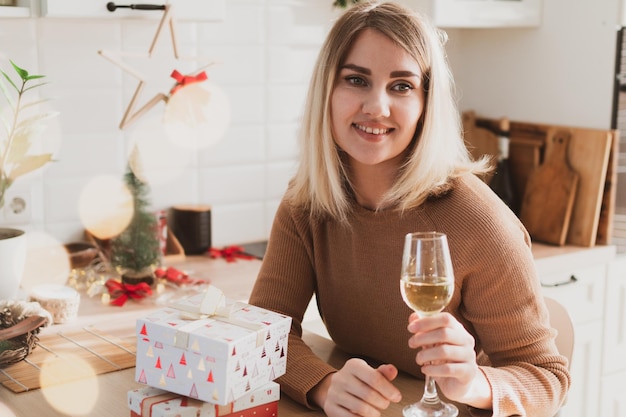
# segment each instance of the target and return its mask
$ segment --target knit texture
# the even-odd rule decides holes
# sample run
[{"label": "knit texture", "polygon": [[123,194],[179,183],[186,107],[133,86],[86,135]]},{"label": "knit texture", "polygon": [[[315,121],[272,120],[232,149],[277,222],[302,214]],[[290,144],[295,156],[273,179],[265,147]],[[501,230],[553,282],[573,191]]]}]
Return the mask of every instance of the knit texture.
[{"label": "knit texture", "polygon": [[356,205],[349,226],[330,220],[312,220],[307,211],[283,201],[277,211],[265,258],[251,296],[250,303],[293,317],[293,325],[289,340],[287,372],[279,381],[285,394],[308,407],[307,392],[334,369],[316,356],[301,339],[303,315],[313,294],[317,296],[319,312],[332,338],[338,347],[352,355],[392,364],[407,373],[423,378],[415,361],[416,351],[408,347],[408,318],[411,312],[400,296],[400,272],[404,235],[410,232],[435,231],[447,234],[455,273],[455,291],[447,311],[456,317],[475,338],[478,360],[491,385],[493,394],[493,412],[469,409],[474,415],[551,417],[558,409],[569,387],[567,359],[559,354],[554,343],[555,332],[550,328],[530,247],[530,238],[520,221],[488,187],[472,174],[456,180],[448,194],[428,200],[420,207],[401,214],[393,210],[374,212]]}]

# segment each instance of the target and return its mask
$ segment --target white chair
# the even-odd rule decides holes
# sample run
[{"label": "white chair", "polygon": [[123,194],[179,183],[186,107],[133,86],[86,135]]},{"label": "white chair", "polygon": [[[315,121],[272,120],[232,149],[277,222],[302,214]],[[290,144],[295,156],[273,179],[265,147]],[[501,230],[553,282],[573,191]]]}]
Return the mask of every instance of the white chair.
[{"label": "white chair", "polygon": [[[545,302],[549,312],[551,326],[558,331],[555,341],[558,351],[568,359],[568,370],[571,366],[572,356],[573,354],[575,337],[573,324],[569,313],[565,307],[559,302],[549,297],[544,297]],[[558,417],[561,413],[557,413],[554,417]]]}]

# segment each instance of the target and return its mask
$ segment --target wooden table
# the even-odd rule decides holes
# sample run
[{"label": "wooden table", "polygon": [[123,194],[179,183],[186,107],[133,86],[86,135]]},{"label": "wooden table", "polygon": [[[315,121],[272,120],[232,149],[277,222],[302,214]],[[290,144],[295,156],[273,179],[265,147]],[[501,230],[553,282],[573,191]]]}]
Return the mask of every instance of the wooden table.
[{"label": "wooden table", "polygon": [[[126,338],[134,335],[135,320],[157,307],[154,302],[155,297],[138,302],[130,301],[123,307],[104,306],[97,297],[93,298],[82,295],[78,321],[73,323],[51,326],[43,332],[64,332],[88,326],[94,326],[117,336]],[[185,262],[174,266],[179,269],[184,270],[193,278],[209,279],[230,298],[244,300],[248,298],[261,262],[256,260],[241,260],[235,263],[227,263],[222,260],[210,260],[204,257],[188,257]],[[96,398],[86,398],[78,393],[67,393],[75,401],[87,401],[94,404],[93,409],[74,416],[119,417],[130,415],[127,403],[127,391],[143,386],[134,381],[134,367],[96,376],[97,392]],[[64,417],[68,415],[51,408],[45,394],[39,389],[17,394],[0,385],[0,417],[22,417],[31,416]],[[403,401],[399,404],[393,404],[382,414],[386,416],[401,416],[401,409],[407,404],[418,400],[423,389],[423,382],[401,373],[394,384],[403,392]],[[348,356],[336,348],[331,340],[311,332],[305,332],[304,338],[318,355],[335,366],[340,367]],[[279,404],[279,417],[303,416],[324,416],[324,412],[308,410],[283,395]],[[458,406],[461,412],[460,416],[468,416],[463,406]]]}]

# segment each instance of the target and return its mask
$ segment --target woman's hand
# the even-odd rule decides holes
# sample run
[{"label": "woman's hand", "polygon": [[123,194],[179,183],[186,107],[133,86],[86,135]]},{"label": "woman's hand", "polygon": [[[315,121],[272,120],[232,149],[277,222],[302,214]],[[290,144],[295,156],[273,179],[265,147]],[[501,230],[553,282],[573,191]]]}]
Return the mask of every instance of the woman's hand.
[{"label": "woman's hand", "polygon": [[421,348],[416,357],[416,363],[421,366],[422,373],[435,378],[441,392],[450,400],[468,404],[477,408],[490,409],[492,405],[491,388],[485,376],[476,363],[475,340],[455,318],[447,312],[421,318],[414,312],[409,319],[408,331],[413,334],[410,338],[408,343],[410,348]]},{"label": "woman's hand", "polygon": [[348,360],[341,370],[328,376],[315,387],[310,394],[312,400],[322,407],[326,415],[330,417],[350,416],[377,417],[381,415],[380,411],[387,408],[391,402],[400,402],[402,393],[391,383],[396,377],[399,371],[392,365],[382,365],[375,369],[362,360],[353,358]]}]

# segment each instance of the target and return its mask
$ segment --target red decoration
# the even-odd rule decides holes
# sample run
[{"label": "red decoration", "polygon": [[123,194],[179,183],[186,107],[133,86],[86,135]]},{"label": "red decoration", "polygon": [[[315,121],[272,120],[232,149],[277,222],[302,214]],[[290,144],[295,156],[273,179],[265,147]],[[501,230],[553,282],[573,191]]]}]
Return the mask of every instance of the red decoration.
[{"label": "red decoration", "polygon": [[142,299],[148,296],[152,295],[152,290],[147,283],[143,282],[136,284],[128,284],[122,283],[114,279],[110,279],[106,281],[105,285],[112,298],[110,304],[117,306],[123,306],[129,298],[136,299]]},{"label": "red decoration", "polygon": [[206,81],[208,77],[205,71],[203,71],[194,76],[187,75],[183,75],[179,72],[174,69],[170,76],[177,81],[176,85],[170,90],[170,95],[172,95],[181,88],[187,85],[199,82]]},{"label": "red decoration", "polygon": [[244,252],[244,249],[240,246],[229,246],[222,249],[212,248],[208,251],[211,258],[224,258],[228,262],[234,262],[238,259],[244,259],[248,260],[255,259],[255,257]]},{"label": "red decoration", "polygon": [[182,285],[193,285],[207,283],[209,282],[207,280],[199,279],[192,279],[185,273],[172,267],[168,267],[167,269],[161,268],[157,268],[154,275],[158,278],[162,278],[179,286]]}]

